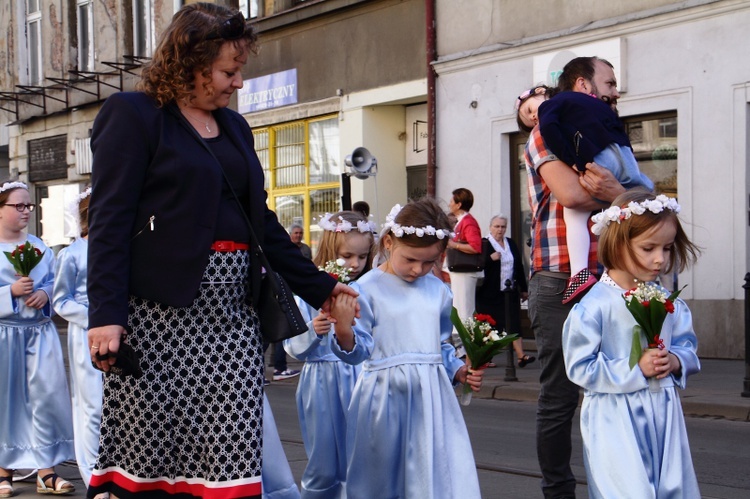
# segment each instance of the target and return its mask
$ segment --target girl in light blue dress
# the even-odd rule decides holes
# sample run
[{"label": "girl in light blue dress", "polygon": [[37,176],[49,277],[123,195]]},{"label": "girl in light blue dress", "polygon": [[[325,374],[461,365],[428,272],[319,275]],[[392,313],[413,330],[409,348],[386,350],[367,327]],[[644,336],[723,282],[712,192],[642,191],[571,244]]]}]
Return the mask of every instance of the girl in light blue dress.
[{"label": "girl in light blue dress", "polygon": [[74,214],[79,226],[79,237],[69,246],[60,251],[58,255],[52,302],[55,312],[68,322],[68,352],[70,375],[70,382],[76,459],[82,480],[88,486],[98,453],[103,391],[103,373],[92,366],[88,342],[87,250],[88,246],[88,207],[91,191],[90,187],[80,194],[70,209]]},{"label": "girl in light blue dress", "polygon": [[[593,217],[595,234],[599,234],[599,257],[606,270],[601,279],[571,311],[563,330],[563,350],[568,378],[585,390],[580,419],[589,498],[699,498],[700,494],[692,462],[685,424],[677,388],[685,388],[688,376],[698,372],[701,367],[696,353],[697,343],[690,311],[682,299],[675,299],[673,313],[667,313],[659,338],[663,346],[643,350],[639,360],[631,369],[629,362],[636,322],[626,305],[623,294],[640,282],[648,283],[655,280],[662,270],[682,269],[696,258],[698,250],[687,238],[677,217],[679,205],[672,199],[634,188],[615,199],[611,208]],[[665,310],[671,308],[665,300]]]},{"label": "girl in light blue dress", "polygon": [[[455,348],[450,344],[452,295],[448,287],[432,273],[451,236],[450,223],[436,201],[425,199],[407,204],[403,209],[397,205],[388,216],[379,244],[386,261],[351,285],[360,293],[358,298],[335,300],[331,314],[337,321],[331,348],[346,363],[362,364],[362,372],[356,384],[347,416],[347,498],[354,499],[374,497],[399,498],[471,499],[480,497],[478,478],[469,437],[454,390],[455,382],[469,383],[476,392],[481,386],[483,371],[469,371],[466,364],[455,356]],[[360,308],[360,316],[352,327],[357,302]]]},{"label": "girl in light blue dress", "polygon": [[19,246],[29,241],[43,257],[26,277],[19,275],[5,255],[0,254],[0,401],[0,497],[10,497],[13,493],[11,474],[13,469],[38,469],[37,492],[45,494],[68,494],[74,492],[74,486],[54,473],[54,466],[66,460],[74,459],[72,416],[61,346],[56,328],[51,319],[52,309],[50,302],[52,291],[55,265],[53,252],[38,238],[24,232],[29,222],[30,213],[34,208],[26,184],[19,182],[8,182],[0,186],[0,251],[11,253]]},{"label": "girl in light blue dress", "polygon": [[[296,395],[299,419],[308,462],[301,481],[301,494],[303,498],[332,499],[345,497],[346,465],[346,429],[345,418],[360,367],[344,363],[332,353],[330,346],[333,327],[327,316],[297,297],[297,303],[309,328],[306,333],[284,341],[284,348],[290,355],[305,362],[300,377]],[[345,210],[334,215],[326,214],[318,224],[324,231],[313,263],[322,268],[329,262],[336,262],[348,270],[346,277],[340,275],[340,280],[355,280],[370,269],[374,242],[371,225],[361,214]]]},{"label": "girl in light blue dress", "polygon": [[263,397],[263,449],[261,474],[262,488],[262,499],[300,499],[300,493],[294,479],[285,453],[280,438],[271,407],[265,391]]}]

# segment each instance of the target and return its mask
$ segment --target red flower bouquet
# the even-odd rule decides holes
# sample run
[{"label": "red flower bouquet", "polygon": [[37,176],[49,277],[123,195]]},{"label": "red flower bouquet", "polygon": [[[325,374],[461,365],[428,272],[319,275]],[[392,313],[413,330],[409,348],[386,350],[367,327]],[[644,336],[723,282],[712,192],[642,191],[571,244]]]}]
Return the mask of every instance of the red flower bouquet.
[{"label": "red flower bouquet", "polygon": [[[491,361],[498,352],[518,338],[518,334],[497,333],[495,320],[491,316],[484,314],[476,314],[472,317],[462,321],[458,314],[457,309],[453,306],[451,314],[451,320],[460,337],[467,354],[472,369],[480,369]],[[466,405],[470,402],[471,388],[468,384],[464,384],[461,404]]]},{"label": "red flower bouquet", "polygon": [[[631,369],[637,364],[645,347],[664,349],[663,341],[660,337],[662,327],[667,315],[674,312],[674,301],[685,287],[669,295],[660,287],[653,283],[641,283],[634,288],[626,292],[623,296],[627,307],[637,322],[633,329],[632,346],[628,364]],[[646,347],[642,343],[642,334],[645,339]]]},{"label": "red flower bouquet", "polygon": [[34,246],[27,240],[26,242],[20,245],[11,252],[4,252],[5,256],[12,265],[18,275],[25,277],[29,276],[33,268],[42,260],[44,253]]}]

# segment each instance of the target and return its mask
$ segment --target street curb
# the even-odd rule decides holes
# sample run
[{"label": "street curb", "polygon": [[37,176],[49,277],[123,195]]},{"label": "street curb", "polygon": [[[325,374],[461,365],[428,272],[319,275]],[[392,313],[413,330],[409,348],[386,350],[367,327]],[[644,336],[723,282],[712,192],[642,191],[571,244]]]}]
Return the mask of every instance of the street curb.
[{"label": "street curb", "polygon": [[[699,396],[681,394],[681,402],[684,414],[688,416],[721,418],[740,421],[750,421],[750,398],[746,404],[740,403],[729,404],[721,400],[698,400]],[[483,386],[479,392],[473,394],[473,398],[526,402],[534,402],[538,400],[539,391],[538,385],[519,381],[487,386]]]},{"label": "street curb", "polygon": [[684,414],[697,417],[716,417],[734,420],[745,421],[750,421],[750,408],[736,405],[719,402],[712,402],[695,400],[691,400],[687,397],[681,400]]}]

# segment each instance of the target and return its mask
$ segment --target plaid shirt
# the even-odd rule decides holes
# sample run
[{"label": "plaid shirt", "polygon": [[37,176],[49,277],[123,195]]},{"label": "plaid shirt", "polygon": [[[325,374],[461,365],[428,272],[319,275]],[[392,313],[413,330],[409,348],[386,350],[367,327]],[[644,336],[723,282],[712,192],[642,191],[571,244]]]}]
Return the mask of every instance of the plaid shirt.
[{"label": "plaid shirt", "polygon": [[[526,145],[524,155],[528,177],[528,191],[532,217],[531,230],[531,274],[541,270],[555,272],[570,273],[570,264],[567,247],[566,236],[566,229],[563,218],[563,208],[538,172],[539,167],[548,161],[559,160],[554,154],[547,149],[537,125],[532,131]],[[589,250],[589,270],[593,273],[599,273],[597,262],[597,238],[589,232],[591,244]]]}]

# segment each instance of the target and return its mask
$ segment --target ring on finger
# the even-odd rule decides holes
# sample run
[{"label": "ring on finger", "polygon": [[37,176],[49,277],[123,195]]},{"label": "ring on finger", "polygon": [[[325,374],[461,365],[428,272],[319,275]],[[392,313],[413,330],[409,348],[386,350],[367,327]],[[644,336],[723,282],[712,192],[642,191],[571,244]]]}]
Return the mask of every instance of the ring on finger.
[{"label": "ring on finger", "polygon": [[95,351],[99,349],[99,346],[98,345],[94,345],[91,347],[92,348],[90,349]]}]

